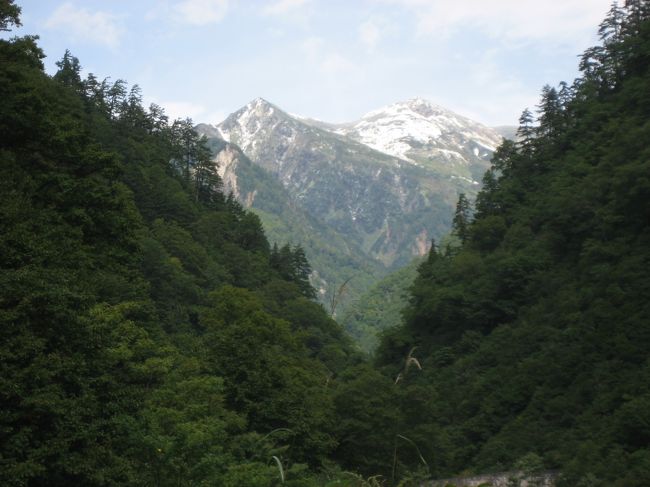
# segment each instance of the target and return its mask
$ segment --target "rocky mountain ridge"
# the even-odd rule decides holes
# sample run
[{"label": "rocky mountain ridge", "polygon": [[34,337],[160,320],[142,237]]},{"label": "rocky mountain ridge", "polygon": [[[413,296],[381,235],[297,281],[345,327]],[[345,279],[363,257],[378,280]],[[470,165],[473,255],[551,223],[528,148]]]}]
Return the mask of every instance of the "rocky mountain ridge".
[{"label": "rocky mountain ridge", "polygon": [[[501,136],[491,129],[422,99],[412,99],[371,112],[355,122],[337,125],[289,114],[266,100],[258,97],[216,126],[201,124],[196,128],[211,140],[223,142],[216,157],[226,189],[233,192],[244,205],[260,213],[272,239],[301,243],[308,233],[319,241],[331,240],[335,233],[341,244],[338,250],[354,261],[348,277],[355,277],[358,273],[355,267],[360,261],[356,250],[385,269],[362,274],[361,282],[372,282],[371,276],[406,265],[411,259],[427,252],[432,238],[439,239],[449,231],[454,207],[460,192],[474,195],[494,149],[501,141]],[[315,222],[308,232],[298,230],[295,213],[288,211],[286,205],[269,210],[260,207],[269,205],[256,200],[260,194],[256,189],[241,191],[242,185],[250,187],[250,170],[246,176],[240,164],[233,164],[233,149],[229,144],[237,146],[248,160],[271,175],[280,183],[291,206],[301,211]],[[322,295],[331,294],[339,283],[324,278],[319,284]],[[315,269],[321,277],[332,273],[315,265]],[[307,255],[313,262],[316,256],[308,250]],[[338,273],[338,281],[348,278]]]},{"label": "rocky mountain ridge", "polygon": [[[355,123],[336,126],[290,115],[264,99],[258,98],[232,114],[220,125],[203,128],[203,133],[236,144],[255,163],[276,176],[292,195],[310,214],[349,237],[369,255],[389,267],[405,264],[412,257],[425,253],[430,238],[443,235],[449,228],[451,213],[459,192],[475,193],[481,175],[488,166],[492,151],[502,138],[490,129],[421,99],[410,100],[370,113]],[[425,224],[426,212],[431,220]],[[381,147],[390,154],[376,149]]]},{"label": "rocky mountain ridge", "polygon": [[421,98],[414,98],[409,100],[396,103],[368,113],[356,122],[333,127],[333,131],[369,146],[379,151],[418,165],[429,167],[437,171],[459,177],[466,177],[473,183],[478,183],[476,175],[482,176],[494,151],[501,141],[501,137],[495,130],[485,126]]}]

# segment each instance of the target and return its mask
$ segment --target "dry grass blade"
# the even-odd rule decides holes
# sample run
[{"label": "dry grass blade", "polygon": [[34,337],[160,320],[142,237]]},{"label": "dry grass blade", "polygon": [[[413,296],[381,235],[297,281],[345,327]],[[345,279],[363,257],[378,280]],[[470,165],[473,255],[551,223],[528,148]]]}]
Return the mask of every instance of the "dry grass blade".
[{"label": "dry grass blade", "polygon": [[406,369],[407,371],[411,364],[415,364],[418,369],[421,370],[422,370],[422,368],[419,362],[416,358],[412,357],[409,357],[406,363]]},{"label": "dry grass blade", "polygon": [[413,347],[409,352],[405,360],[404,367],[402,371],[397,376],[394,383],[396,385],[399,381],[403,380],[411,365],[415,365],[418,369],[418,370],[422,370],[422,367],[420,363],[417,358],[413,357],[413,354],[417,347]]},{"label": "dry grass blade", "polygon": [[275,461],[279,471],[281,480],[281,484],[285,482],[285,477],[283,467],[281,462],[277,456],[273,455],[272,457]]},{"label": "dry grass blade", "polygon": [[429,466],[428,464],[422,455],[419,449],[415,443],[410,439],[400,434],[397,434],[396,436],[410,443],[416,450],[419,457],[421,461],[427,468],[427,470],[429,470]]}]

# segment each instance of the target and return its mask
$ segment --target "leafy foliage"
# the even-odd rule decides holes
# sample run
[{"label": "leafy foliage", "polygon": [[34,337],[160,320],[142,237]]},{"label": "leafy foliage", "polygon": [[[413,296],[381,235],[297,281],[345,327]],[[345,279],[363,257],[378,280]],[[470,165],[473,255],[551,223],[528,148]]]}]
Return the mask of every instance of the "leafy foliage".
[{"label": "leafy foliage", "polygon": [[[80,62],[67,50],[54,77],[43,73],[42,53],[31,36],[0,41],[0,130],[3,143],[0,153],[0,385],[1,416],[0,481],[3,485],[277,485],[279,477],[271,459],[281,462],[286,485],[312,485],[336,445],[331,377],[358,360],[349,341],[320,305],[309,299],[315,294],[308,281],[310,266],[301,247],[270,248],[259,219],[221,191],[221,183],[206,140],[196,134],[189,119],[170,123],[159,106],[142,107],[139,88],[90,76],[82,80]],[[19,23],[18,10],[10,1],[0,10],[3,28]]]},{"label": "leafy foliage", "polygon": [[417,269],[421,263],[421,259],[414,259],[409,265],[388,275],[373,286],[363,295],[346,307],[345,311],[339,320],[348,332],[365,352],[370,353],[376,348],[380,340],[381,331],[400,325],[402,318],[402,310],[408,305],[408,291],[412,285],[417,275]]},{"label": "leafy foliage", "polygon": [[540,467],[562,470],[561,485],[644,485],[648,476],[648,442],[645,413],[647,409],[650,332],[650,274],[650,234],[648,120],[650,109],[650,8],[647,1],[627,1],[624,8],[613,7],[600,29],[603,44],[587,51],[582,59],[583,76],[571,86],[544,87],[536,122],[530,110],[522,115],[518,142],[506,141],[497,151],[482,191],[477,197],[475,219],[463,228],[464,215],[454,226],[463,246],[452,253],[436,253],[420,266],[402,328],[389,331],[378,350],[378,363],[393,375],[400,369],[400,359],[415,345],[423,370],[401,386],[412,393],[423,388],[437,398],[430,412],[410,430],[401,430],[409,437],[430,429],[429,443],[436,451],[428,459],[433,471],[446,474],[468,471],[516,469],[532,457]]}]

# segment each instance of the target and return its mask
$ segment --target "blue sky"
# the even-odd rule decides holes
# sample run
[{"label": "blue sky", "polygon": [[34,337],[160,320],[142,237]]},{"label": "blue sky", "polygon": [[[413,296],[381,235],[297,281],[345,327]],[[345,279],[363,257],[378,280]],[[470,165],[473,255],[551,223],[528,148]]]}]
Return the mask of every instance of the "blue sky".
[{"label": "blue sky", "polygon": [[67,47],[79,58],[85,72],[141,85],[147,102],[160,103],[171,117],[190,116],[197,122],[215,123],[259,95],[290,112],[332,122],[351,121],[380,106],[420,96],[489,125],[514,125],[524,107],[535,107],[542,85],[575,78],[579,53],[596,42],[596,27],[609,8],[610,0],[165,0],[17,0],[23,9],[21,34],[38,33],[49,73]]}]

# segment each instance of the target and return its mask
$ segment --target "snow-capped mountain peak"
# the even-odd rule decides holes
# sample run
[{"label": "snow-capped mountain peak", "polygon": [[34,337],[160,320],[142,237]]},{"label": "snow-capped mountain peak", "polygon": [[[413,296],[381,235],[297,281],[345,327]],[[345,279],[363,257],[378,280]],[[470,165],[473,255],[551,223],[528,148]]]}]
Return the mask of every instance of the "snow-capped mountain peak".
[{"label": "snow-capped mountain peak", "polygon": [[[204,127],[204,132],[214,134],[239,147],[248,159],[274,176],[290,195],[293,204],[305,209],[306,213],[330,226],[369,256],[388,266],[408,261],[412,256],[424,252],[432,236],[438,237],[449,230],[444,222],[452,212],[459,192],[475,195],[494,148],[500,143],[501,137],[490,129],[421,98],[399,102],[369,113],[354,123],[336,125],[291,115],[265,100],[257,97],[215,127]],[[264,188],[251,188],[243,166],[231,162],[231,154],[225,154],[220,162],[224,179],[248,205],[265,201]],[[442,216],[422,219],[422,215],[438,212]],[[262,209],[272,212],[277,209],[274,203]],[[233,175],[236,179],[227,180],[228,174]]]},{"label": "snow-capped mountain peak", "polygon": [[263,134],[271,131],[279,124],[291,119],[291,117],[276,106],[264,99],[259,97],[253,100],[237,111],[232,114],[216,127],[220,135],[225,140],[237,144],[246,153],[255,152],[255,147],[263,137]]},{"label": "snow-capped mountain peak", "polygon": [[416,163],[421,163],[420,149],[425,148],[428,154],[434,153],[459,163],[469,163],[472,156],[482,159],[489,157],[501,141],[501,137],[493,130],[422,98],[413,98],[405,101],[398,102],[368,113],[356,122],[339,127],[336,132],[354,139],[382,152]]}]

